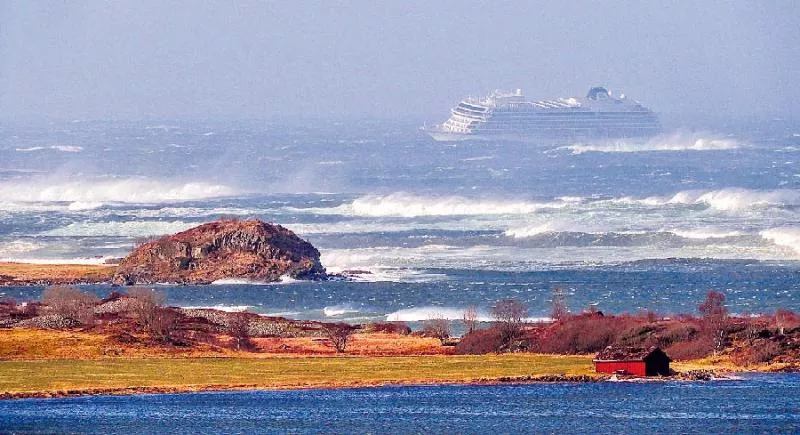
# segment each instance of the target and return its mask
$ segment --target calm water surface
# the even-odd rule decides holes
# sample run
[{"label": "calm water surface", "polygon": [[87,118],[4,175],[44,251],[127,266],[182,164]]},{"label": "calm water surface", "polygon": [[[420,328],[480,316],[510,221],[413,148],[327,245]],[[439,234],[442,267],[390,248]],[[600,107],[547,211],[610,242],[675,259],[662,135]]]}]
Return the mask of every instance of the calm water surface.
[{"label": "calm water surface", "polygon": [[431,386],[368,388],[343,390],[270,391],[86,397],[59,399],[29,399],[0,402],[0,431],[42,433],[191,433],[210,432],[243,433],[524,433],[797,433],[800,429],[800,374],[776,374],[772,375],[745,375],[742,379],[710,382],[674,382],[512,385],[504,386]]}]

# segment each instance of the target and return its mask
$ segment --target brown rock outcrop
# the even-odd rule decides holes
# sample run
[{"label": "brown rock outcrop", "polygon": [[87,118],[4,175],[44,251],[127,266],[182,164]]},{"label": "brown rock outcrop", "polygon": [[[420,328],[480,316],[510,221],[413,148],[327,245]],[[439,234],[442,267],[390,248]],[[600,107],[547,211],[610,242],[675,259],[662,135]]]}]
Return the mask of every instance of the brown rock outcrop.
[{"label": "brown rock outcrop", "polygon": [[225,278],[237,278],[258,281],[276,281],[285,275],[299,279],[325,279],[325,270],[319,261],[320,251],[281,225],[273,225],[257,220],[226,220],[208,223],[174,235],[164,237],[141,245],[120,262],[112,282],[123,285],[165,283],[205,284]]}]

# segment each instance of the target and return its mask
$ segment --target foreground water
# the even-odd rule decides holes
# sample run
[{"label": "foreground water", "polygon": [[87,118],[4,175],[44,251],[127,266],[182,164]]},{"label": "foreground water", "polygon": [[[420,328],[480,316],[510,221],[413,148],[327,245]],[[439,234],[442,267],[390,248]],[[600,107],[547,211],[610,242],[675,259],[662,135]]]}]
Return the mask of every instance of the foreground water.
[{"label": "foreground water", "polygon": [[771,375],[745,375],[742,379],[710,382],[668,382],[510,385],[506,386],[434,386],[323,390],[200,393],[159,395],[81,397],[60,399],[29,399],[0,402],[0,430],[10,432],[43,433],[176,433],[222,432],[227,433],[490,433],[797,433],[800,429],[800,374],[775,374]]}]

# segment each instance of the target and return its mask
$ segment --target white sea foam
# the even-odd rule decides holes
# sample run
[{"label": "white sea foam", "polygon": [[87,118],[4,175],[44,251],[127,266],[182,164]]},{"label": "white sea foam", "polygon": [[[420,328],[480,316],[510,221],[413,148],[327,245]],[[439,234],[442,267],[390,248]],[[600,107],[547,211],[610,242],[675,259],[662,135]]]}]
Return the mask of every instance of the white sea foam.
[{"label": "white sea foam", "polygon": [[95,223],[87,222],[74,222],[64,227],[57,228],[43,232],[39,235],[46,236],[75,237],[90,237],[105,236],[128,237],[142,237],[157,236],[174,233],[186,230],[197,225],[197,223],[193,223],[180,221],[131,221],[127,222],[99,222]]},{"label": "white sea foam", "polygon": [[192,309],[211,309],[215,310],[235,313],[238,312],[244,312],[253,307],[249,305],[226,305],[218,304],[220,305],[198,306],[186,306],[180,307],[187,310]]},{"label": "white sea foam", "polygon": [[715,190],[691,190],[681,191],[669,197],[661,196],[656,196],[639,199],[630,197],[624,197],[607,200],[609,203],[639,205],[651,207],[662,207],[672,205],[705,205],[713,209],[724,211],[732,211],[773,207],[800,206],[800,190],[794,189],[784,189],[762,190],[739,188],[732,187]]},{"label": "white sea foam", "polygon": [[690,134],[678,132],[668,135],[660,135],[646,141],[624,140],[609,141],[586,144],[574,144],[563,148],[573,151],[572,154],[580,154],[588,152],[615,153],[629,153],[663,151],[705,151],[728,150],[740,148],[741,144],[735,139],[721,137],[707,133],[694,133]]},{"label": "white sea foam", "polygon": [[665,231],[687,239],[701,240],[712,239],[718,239],[732,237],[736,237],[744,234],[740,231],[731,231],[708,227],[704,228],[684,229],[671,229]]},{"label": "white sea foam", "polygon": [[0,258],[0,262],[10,262],[34,264],[53,265],[107,265],[106,261],[113,259],[115,257],[101,256],[88,258],[87,257],[75,258],[38,258],[16,257]]},{"label": "white sea foam", "polygon": [[496,158],[496,156],[494,155],[487,155],[483,156],[479,156],[466,158],[461,159],[462,162],[479,161],[491,160]]},{"label": "white sea foam", "polygon": [[[436,319],[444,319],[454,321],[458,321],[462,319],[466,308],[431,306],[418,307],[403,309],[387,314],[386,319],[388,321],[415,322]],[[487,322],[493,321],[492,317],[486,312],[479,310],[476,321]],[[550,317],[528,317],[523,321],[530,322],[552,321]]]},{"label": "white sea foam", "polygon": [[127,178],[129,179],[64,181],[54,181],[43,179],[27,182],[8,182],[0,183],[0,201],[15,202],[62,202],[95,203],[113,202],[124,203],[155,203],[194,200],[235,195],[236,191],[228,186],[198,182],[185,182],[161,181],[138,178]]},{"label": "white sea foam", "polygon": [[103,207],[105,203],[99,202],[90,202],[76,201],[69,204],[68,210],[73,211],[92,210]]},{"label": "white sea foam", "polygon": [[84,148],[79,146],[59,145],[55,145],[47,147],[38,146],[23,148],[16,148],[15,150],[18,152],[31,152],[45,150],[53,150],[63,152],[69,152],[74,153],[81,152]]},{"label": "white sea foam", "polygon": [[258,281],[239,278],[224,278],[211,282],[211,285],[264,285],[269,283],[262,281]]},{"label": "white sea foam", "polygon": [[226,207],[215,207],[211,208],[195,207],[161,207],[156,209],[143,208],[127,209],[116,209],[111,212],[117,216],[132,216],[138,218],[201,218],[211,216],[249,216],[261,214],[274,213],[275,209],[248,208]]},{"label": "white sea foam", "polygon": [[341,305],[327,306],[323,308],[323,314],[327,317],[339,317],[346,314],[359,312],[360,310],[348,304],[339,304]]},{"label": "white sea foam", "polygon": [[457,196],[445,196],[439,197],[421,196],[404,193],[395,193],[387,196],[368,195],[357,199],[351,203],[343,205],[331,210],[345,214],[359,216],[382,217],[457,216],[480,215],[513,215],[534,213],[542,209],[554,209],[566,207],[568,203],[560,200],[544,203],[525,201],[506,201],[471,199]]},{"label": "white sea foam", "polygon": [[[387,314],[386,321],[409,322],[423,321],[433,319],[437,319],[458,320],[462,319],[465,309],[461,308],[451,307],[426,306],[420,307],[403,309]],[[491,319],[484,313],[478,312],[478,321],[490,321]]]},{"label": "white sea foam", "polygon": [[0,244],[0,257],[12,256],[22,254],[29,252],[35,251],[43,247],[41,244],[23,240],[12,240],[12,241]]},{"label": "white sea foam", "polygon": [[789,248],[799,255],[800,255],[800,227],[780,227],[762,231],[760,234],[763,238],[772,242],[777,245],[787,247]]},{"label": "white sea foam", "polygon": [[415,282],[415,280],[436,281],[447,279],[446,276],[432,276],[425,271],[454,269],[513,271],[550,270],[554,268],[582,268],[641,260],[676,258],[753,259],[758,260],[787,260],[796,258],[797,253],[787,250],[783,252],[775,249],[774,245],[753,243],[743,240],[722,238],[709,240],[701,244],[673,245],[650,244],[638,245],[598,245],[529,247],[480,245],[467,247],[436,245],[409,248],[389,247],[323,250],[321,261],[332,273],[349,269],[370,271],[374,274],[359,275],[355,278],[373,281]]},{"label": "white sea foam", "polygon": [[504,235],[518,239],[534,237],[541,234],[560,232],[578,232],[592,234],[607,232],[612,232],[599,230],[593,226],[579,226],[575,224],[564,222],[545,222],[532,225],[517,227],[506,230]]},{"label": "white sea foam", "polygon": [[705,204],[714,209],[727,211],[731,211],[754,208],[800,205],[800,190],[787,189],[769,190],[755,190],[739,188],[728,188],[712,191],[683,191],[673,196],[668,202],[672,204]]}]

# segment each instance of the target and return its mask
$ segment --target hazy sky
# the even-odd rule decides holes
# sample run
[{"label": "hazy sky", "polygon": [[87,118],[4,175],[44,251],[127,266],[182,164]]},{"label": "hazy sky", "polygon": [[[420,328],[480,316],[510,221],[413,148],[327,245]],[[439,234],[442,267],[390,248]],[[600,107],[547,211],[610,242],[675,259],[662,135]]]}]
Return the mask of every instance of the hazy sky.
[{"label": "hazy sky", "polygon": [[464,95],[482,95],[496,88],[522,88],[527,95],[540,98],[583,95],[591,85],[606,85],[664,113],[800,117],[800,1],[573,2],[373,1],[344,2],[146,1],[108,2],[0,1],[0,118],[115,119],[174,118],[270,118],[279,115],[347,118],[404,116],[446,118],[448,109]]}]

